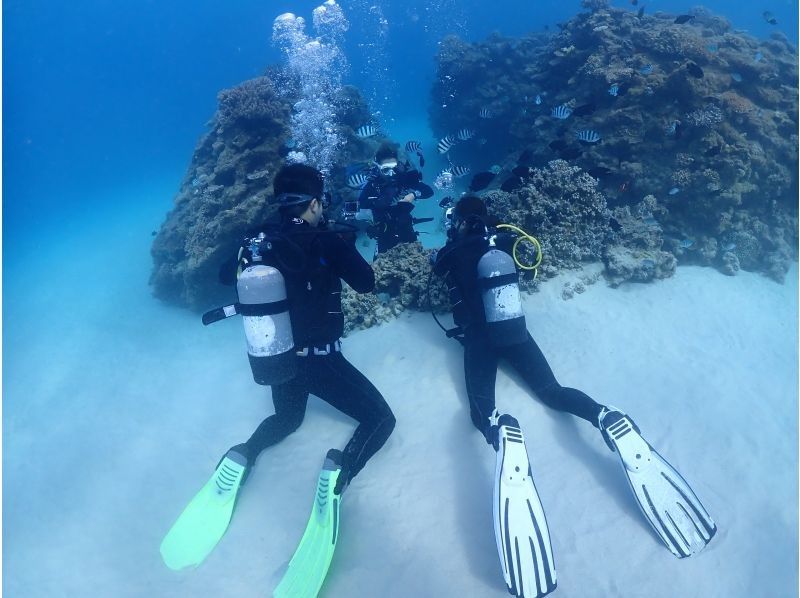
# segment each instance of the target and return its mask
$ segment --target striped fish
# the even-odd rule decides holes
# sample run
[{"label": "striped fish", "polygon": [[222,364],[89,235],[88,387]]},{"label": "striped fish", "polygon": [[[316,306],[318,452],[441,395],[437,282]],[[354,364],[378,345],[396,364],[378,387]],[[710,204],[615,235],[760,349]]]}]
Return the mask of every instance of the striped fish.
[{"label": "striped fish", "polygon": [[470,173],[471,169],[466,166],[460,166],[456,165],[458,166],[453,166],[448,169],[454,177],[458,178],[466,175]]},{"label": "striped fish", "polygon": [[580,141],[586,143],[595,143],[600,142],[601,138],[600,134],[593,130],[586,129],[580,131],[576,134],[576,138]]},{"label": "striped fish", "polygon": [[480,118],[489,119],[494,117],[494,113],[489,109],[485,107],[484,107],[480,109],[479,114]]},{"label": "striped fish", "polygon": [[421,147],[421,143],[417,141],[408,141],[405,145],[405,152],[421,152],[422,148]]},{"label": "striped fish", "polygon": [[463,128],[458,131],[456,136],[459,140],[466,141],[470,139],[475,136],[475,131],[471,129]]},{"label": "striped fish", "polygon": [[551,116],[558,119],[567,119],[572,113],[572,111],[567,105],[563,104],[562,105],[555,107],[551,110]]},{"label": "striped fish", "polygon": [[609,95],[614,96],[612,97],[617,97],[619,92],[619,85],[615,83],[610,86],[608,90]]},{"label": "striped fish", "polygon": [[356,130],[356,135],[361,138],[368,138],[373,136],[377,134],[378,128],[373,125],[363,125]]},{"label": "striped fish", "polygon": [[360,189],[366,185],[369,180],[368,176],[362,173],[357,173],[348,177],[346,181],[347,186],[353,188]]},{"label": "striped fish", "polygon": [[648,64],[641,67],[639,72],[643,75],[649,75],[653,72],[653,68],[652,64]]},{"label": "striped fish", "polygon": [[542,103],[542,98],[540,94],[537,94],[534,101],[535,105],[541,105]]},{"label": "striped fish", "polygon": [[449,151],[457,142],[452,136],[447,135],[439,141],[438,146],[438,150],[441,155]]}]

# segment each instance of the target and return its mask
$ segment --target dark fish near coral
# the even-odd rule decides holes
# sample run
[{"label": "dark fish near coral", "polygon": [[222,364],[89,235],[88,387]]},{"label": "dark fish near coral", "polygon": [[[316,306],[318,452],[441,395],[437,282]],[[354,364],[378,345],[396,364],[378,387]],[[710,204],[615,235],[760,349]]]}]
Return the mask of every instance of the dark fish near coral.
[{"label": "dark fish near coral", "polygon": [[612,173],[612,170],[606,167],[599,166],[601,167],[594,167],[588,170],[588,174],[594,178],[598,179],[603,178],[607,176]]},{"label": "dark fish near coral", "polygon": [[551,142],[548,146],[554,151],[562,151],[568,147],[568,144],[564,140],[558,139]]},{"label": "dark fish near coral", "polygon": [[637,13],[637,18],[640,19],[644,16],[645,8],[645,6],[641,6]]},{"label": "dark fish near coral", "polygon": [[559,153],[560,158],[567,160],[572,160],[576,159],[581,156],[583,152],[580,148],[575,147],[571,147],[564,150]]},{"label": "dark fish near coral", "polygon": [[155,237],[156,235],[157,237],[157,232],[155,231],[151,231],[151,236]]},{"label": "dark fish near coral", "polygon": [[492,172],[488,171],[483,171],[485,172],[480,172],[474,175],[471,181],[469,186],[469,190],[474,192],[482,190],[486,188],[491,182],[495,178],[496,174]]},{"label": "dark fish near coral", "polygon": [[762,15],[766,22],[772,25],[776,25],[777,24],[777,20],[773,15],[772,13],[768,11],[763,11]]},{"label": "dark fish near coral", "polygon": [[684,24],[695,18],[695,16],[694,15],[682,14],[684,15],[679,15],[674,21],[675,24]]},{"label": "dark fish near coral", "polygon": [[581,105],[573,110],[572,114],[576,116],[584,116],[592,114],[596,109],[596,105],[593,103],[589,103]]},{"label": "dark fish near coral", "polygon": [[715,156],[719,154],[722,148],[718,145],[707,150],[704,154],[707,157],[711,157]]},{"label": "dark fish near coral", "polygon": [[518,189],[522,186],[523,182],[522,178],[517,176],[513,176],[502,183],[501,190],[507,192],[512,192]]},{"label": "dark fish near coral", "polygon": [[704,74],[703,70],[694,62],[690,62],[686,64],[686,68],[690,75],[696,78],[703,78]]},{"label": "dark fish near coral", "polygon": [[439,207],[443,207],[442,208],[451,206],[454,202],[453,198],[450,196],[445,196],[439,203]]},{"label": "dark fish near coral", "polygon": [[529,149],[527,149],[522,152],[517,161],[517,164],[523,166],[529,166],[533,164],[533,157],[534,159],[533,152]]},{"label": "dark fish near coral", "polygon": [[526,166],[517,166],[511,171],[515,176],[522,177],[528,176],[530,173],[530,168]]}]

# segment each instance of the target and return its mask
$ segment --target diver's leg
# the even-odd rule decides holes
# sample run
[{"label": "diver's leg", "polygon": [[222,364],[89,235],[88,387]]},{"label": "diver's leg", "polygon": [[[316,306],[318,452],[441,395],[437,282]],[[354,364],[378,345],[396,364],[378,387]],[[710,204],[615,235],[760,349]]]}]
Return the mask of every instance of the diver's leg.
[{"label": "diver's leg", "polygon": [[307,362],[302,362],[300,372],[293,379],[281,384],[272,386],[272,397],[275,409],[275,414],[268,417],[261,423],[247,442],[243,445],[249,465],[253,464],[260,453],[265,449],[279,442],[298,429],[303,420],[306,409],[309,391],[307,386],[308,382],[304,371],[308,366]]},{"label": "diver's leg", "polygon": [[498,362],[496,354],[492,348],[488,346],[485,340],[467,340],[465,342],[464,364],[466,387],[470,408],[471,419],[476,428],[484,435],[488,443],[495,444],[496,431],[492,427],[491,417],[495,410],[495,387]]},{"label": "diver's leg", "polygon": [[340,411],[356,420],[358,425],[352,437],[343,450],[343,466],[335,490],[338,495],[360,471],[368,461],[385,443],[395,426],[396,420],[390,408],[377,388],[338,351],[326,356],[309,357],[311,368],[309,372],[309,390],[314,394]]},{"label": "diver's leg", "polygon": [[526,342],[503,349],[503,356],[533,391],[548,407],[560,411],[565,411],[590,422],[593,426],[598,427],[598,417],[603,406],[581,391],[573,388],[561,386],[556,379],[544,355],[529,333]]}]

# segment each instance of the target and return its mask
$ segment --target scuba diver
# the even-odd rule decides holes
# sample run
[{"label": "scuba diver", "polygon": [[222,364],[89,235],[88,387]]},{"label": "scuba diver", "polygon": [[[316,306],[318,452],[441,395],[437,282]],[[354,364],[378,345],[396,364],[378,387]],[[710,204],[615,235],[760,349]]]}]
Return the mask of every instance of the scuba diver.
[{"label": "scuba diver", "polygon": [[383,253],[400,243],[414,242],[419,234],[413,229],[415,224],[433,219],[416,219],[411,216],[415,200],[430,198],[433,194],[433,189],[422,182],[422,175],[407,162],[401,165],[398,160],[397,150],[390,143],[383,143],[375,154],[375,168],[360,195],[358,204],[359,208],[372,211],[373,223],[368,230],[369,236],[377,241],[376,253]]},{"label": "scuba diver", "polygon": [[[494,490],[494,524],[498,551],[508,591],[515,596],[544,596],[556,588],[556,575],[547,524],[533,481],[523,433],[516,418],[496,410],[495,385],[498,363],[507,362],[538,398],[550,408],[575,415],[599,429],[608,447],[618,454],[631,487],[645,517],[670,551],[680,558],[697,553],[711,540],[717,527],[685,480],[642,438],[638,427],[626,414],[615,408],[600,404],[578,389],[560,386],[540,348],[527,330],[518,287],[518,269],[535,270],[541,260],[541,248],[535,238],[513,225],[501,224],[489,214],[481,197],[467,195],[447,210],[448,242],[433,258],[433,274],[443,277],[448,287],[456,327],[445,332],[463,344],[465,378],[472,422],[496,452],[496,474]],[[523,265],[516,254],[522,240],[532,243],[538,255],[535,265]]]},{"label": "scuba diver", "polygon": [[340,495],[371,458],[384,444],[395,426],[395,416],[379,391],[340,351],[344,324],[341,299],[342,279],[359,294],[374,290],[374,271],[355,249],[353,228],[325,222],[324,212],[327,202],[322,174],[310,165],[294,164],[282,168],[275,176],[273,188],[280,215],[280,224],[267,224],[245,240],[235,261],[224,265],[219,275],[224,282],[237,284],[238,303],[208,312],[204,317],[205,325],[240,313],[243,317],[252,372],[256,383],[271,386],[275,413],[264,420],[246,442],[232,447],[224,455],[211,479],[187,507],[162,543],[161,552],[167,565],[174,570],[201,563],[226,531],[239,490],[262,451],[296,431],[303,421],[309,394],[313,394],[358,422],[355,432],[342,451],[330,449],[320,475],[317,491],[318,502],[298,549],[275,595],[295,596],[300,588],[321,587],[332,555],[338,533]]}]

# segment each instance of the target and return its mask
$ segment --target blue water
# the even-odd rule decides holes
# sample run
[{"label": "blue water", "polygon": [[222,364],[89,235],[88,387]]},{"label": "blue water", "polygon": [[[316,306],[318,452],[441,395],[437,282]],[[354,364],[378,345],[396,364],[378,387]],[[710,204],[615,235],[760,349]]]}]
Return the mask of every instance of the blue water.
[{"label": "blue water", "polygon": [[[178,386],[150,355],[180,355],[174,367],[214,351],[214,344],[188,312],[162,306],[149,296],[150,234],[160,226],[191,158],[193,150],[216,106],[216,92],[262,73],[267,65],[281,61],[280,51],[271,44],[272,21],[286,10],[308,17],[320,0],[255,2],[88,0],[78,2],[32,0],[3,2],[3,298],[4,448],[12,437],[15,457],[31,455],[59,477],[45,480],[22,465],[4,462],[4,537],[23,542],[30,555],[37,541],[26,526],[46,532],[33,507],[49,507],[47,488],[66,487],[64,502],[86,500],[88,492],[75,481],[83,464],[76,453],[75,440],[100,437],[96,456],[110,470],[116,457],[108,454],[121,436],[155,459],[161,447],[181,442],[179,407],[170,432],[154,429],[147,413],[171,398],[160,391]],[[373,43],[374,5],[388,21],[385,57],[389,75],[385,81],[382,122],[396,139],[431,138],[427,122],[436,46],[449,33],[477,41],[494,31],[511,36],[551,28],[581,10],[577,0],[437,1],[373,2],[340,2],[352,26],[344,45],[351,66],[346,81],[373,93],[377,74],[363,45]],[[779,30],[797,45],[798,2],[770,0],[755,4],[715,0],[704,5],[759,38]],[[679,13],[696,6],[694,1],[640,0],[651,14],[658,10]],[[35,505],[14,503],[13,493],[22,479],[37,489]],[[188,378],[182,381],[188,397],[202,394],[203,380]],[[141,410],[131,416],[125,403],[113,403],[120,387]],[[220,377],[228,364],[241,364],[241,355],[228,355],[213,370]],[[101,383],[85,388],[74,372],[89,378],[102,372]],[[439,208],[428,202],[414,212],[421,217],[434,215]],[[120,362],[116,355],[143,352],[142,362]],[[760,15],[770,10],[780,24],[770,27]],[[246,379],[237,382],[236,391],[256,393]],[[260,412],[255,406],[249,421],[257,421]],[[424,244],[433,245],[434,236],[421,237]],[[142,479],[141,486],[149,489],[153,480]],[[131,381],[143,382],[140,388],[130,389]],[[636,9],[618,0],[613,5]],[[56,582],[49,595],[59,595]],[[152,335],[150,329],[171,332]]]}]

